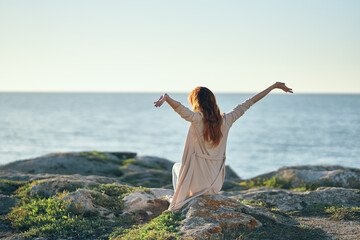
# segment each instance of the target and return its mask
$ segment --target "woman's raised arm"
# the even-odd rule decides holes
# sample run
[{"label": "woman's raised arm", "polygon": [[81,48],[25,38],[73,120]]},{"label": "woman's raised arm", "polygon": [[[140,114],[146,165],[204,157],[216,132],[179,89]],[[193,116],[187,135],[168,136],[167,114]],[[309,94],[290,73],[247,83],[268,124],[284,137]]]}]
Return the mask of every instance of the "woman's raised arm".
[{"label": "woman's raised arm", "polygon": [[158,101],[154,102],[154,106],[156,107],[160,107],[165,101],[174,109],[180,105],[180,103],[171,98],[168,94],[164,93],[166,94],[164,94],[160,97]]},{"label": "woman's raised arm", "polygon": [[278,88],[279,89],[283,90],[284,92],[288,92],[293,93],[292,89],[287,87],[285,84],[285,83],[280,82],[276,82],[276,83],[272,85],[266,89],[252,97],[251,99],[253,103],[255,103],[262,99],[264,97],[274,89]]}]

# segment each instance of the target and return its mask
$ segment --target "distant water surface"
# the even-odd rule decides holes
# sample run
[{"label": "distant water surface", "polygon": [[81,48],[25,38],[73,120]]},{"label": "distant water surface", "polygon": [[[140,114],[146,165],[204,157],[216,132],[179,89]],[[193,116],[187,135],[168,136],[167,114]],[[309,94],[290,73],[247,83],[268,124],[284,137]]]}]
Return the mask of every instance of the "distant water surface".
[{"label": "distant water surface", "polygon": [[[88,150],[109,151],[132,151],[142,155],[149,155],[163,157],[175,162],[181,161],[184,146],[189,123],[180,118],[167,104],[160,108],[154,108],[153,103],[161,94],[139,93],[0,93],[0,165],[17,160],[30,158],[53,152],[84,151]],[[249,178],[285,166],[309,164],[336,164],[360,168],[360,95],[270,94],[252,107],[235,123],[230,131],[227,147],[227,163],[243,178]],[[217,94],[218,103],[222,112],[227,112],[253,95],[248,94]],[[187,94],[170,94],[187,106]]]}]

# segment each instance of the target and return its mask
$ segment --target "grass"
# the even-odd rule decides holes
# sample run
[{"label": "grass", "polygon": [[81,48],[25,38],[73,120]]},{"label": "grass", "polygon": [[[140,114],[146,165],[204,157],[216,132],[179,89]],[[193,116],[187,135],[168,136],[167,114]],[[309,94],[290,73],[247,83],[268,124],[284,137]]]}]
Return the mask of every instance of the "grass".
[{"label": "grass", "polygon": [[21,232],[21,235],[26,239],[30,239],[36,237],[58,238],[71,237],[78,239],[83,239],[90,238],[97,235],[101,235],[107,232],[113,223],[99,218],[90,218],[80,214],[75,214],[65,201],[61,200],[61,196],[68,193],[65,190],[64,192],[55,196],[49,198],[35,197],[21,201],[5,218],[5,219],[10,221],[13,228]]},{"label": "grass", "polygon": [[342,220],[360,220],[360,207],[354,207],[336,206],[331,206],[324,209],[327,214],[330,214],[329,218],[335,220],[339,221]]},{"label": "grass", "polygon": [[148,223],[139,226],[135,226],[129,229],[117,228],[110,236],[110,240],[115,240],[124,239],[122,240],[131,239],[160,239],[176,239],[180,238],[180,234],[176,229],[179,224],[184,218],[184,216],[182,216],[180,211],[176,212],[163,213],[159,216],[155,218]]},{"label": "grass", "polygon": [[316,204],[308,206],[302,211],[297,211],[291,212],[288,214],[293,215],[302,216],[300,215],[309,216],[321,216],[326,217],[330,219],[338,221],[347,220],[355,220],[359,221],[360,219],[360,207],[354,207],[340,206],[324,204]]},{"label": "grass", "polygon": [[253,188],[260,187],[264,187],[275,188],[292,190],[297,191],[313,191],[317,189],[319,187],[338,187],[340,186],[330,182],[314,183],[304,183],[299,186],[300,187],[293,188],[292,185],[292,179],[286,179],[283,177],[274,176],[269,179],[261,178],[260,177],[253,179],[248,180],[238,183],[239,186],[242,186],[248,189]]},{"label": "grass", "polygon": [[[3,220],[11,223],[12,228],[20,232],[20,235],[26,239],[31,239],[37,237],[43,237],[51,239],[65,238],[84,239],[108,239],[114,228],[120,226],[129,227],[133,225],[135,221],[133,218],[121,216],[124,205],[123,198],[128,194],[135,191],[146,191],[149,189],[143,188],[134,188],[126,186],[111,184],[101,184],[91,188],[101,193],[94,194],[93,204],[104,207],[110,210],[115,216],[112,222],[100,217],[98,212],[80,212],[74,207],[62,200],[63,196],[69,193],[67,190],[50,197],[46,197],[41,195],[30,195],[31,186],[38,183],[38,180],[31,183],[25,182],[18,187],[13,193],[12,197],[20,198],[20,200],[10,213],[5,216]],[[106,193],[109,197],[102,196]]]},{"label": "grass", "polygon": [[285,179],[282,177],[277,177],[275,176],[267,180],[264,178],[257,178],[244,181],[239,183],[239,185],[249,189],[251,188],[260,187],[280,188],[283,189],[291,189],[291,180],[287,179]]}]

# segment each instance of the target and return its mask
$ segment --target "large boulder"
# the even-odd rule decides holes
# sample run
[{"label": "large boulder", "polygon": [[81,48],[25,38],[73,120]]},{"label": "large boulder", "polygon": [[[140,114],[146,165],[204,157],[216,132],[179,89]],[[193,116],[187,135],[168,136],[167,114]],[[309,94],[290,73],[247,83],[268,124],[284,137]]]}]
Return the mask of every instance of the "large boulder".
[{"label": "large boulder", "polygon": [[113,177],[118,175],[120,173],[116,169],[122,165],[123,160],[135,157],[136,153],[102,152],[68,152],[66,153],[54,153],[30,159],[13,162],[0,167],[0,170],[15,170],[22,173],[33,174],[45,173],[50,174],[63,174],[68,175],[72,174],[91,175],[108,176]]},{"label": "large boulder", "polygon": [[282,167],[276,171],[265,174],[260,175],[254,178],[262,178],[267,180],[273,177],[282,178],[290,181],[292,188],[300,187],[304,185],[316,184],[318,186],[339,187],[352,188],[356,188],[360,189],[360,169],[354,168],[345,167],[336,165],[303,165],[305,166]]},{"label": "large boulder", "polygon": [[270,212],[264,209],[243,204],[237,201],[221,195],[209,195],[207,196],[201,196],[192,200],[180,210],[185,219],[180,224],[178,230],[183,233],[184,239],[218,239],[232,231],[237,231],[238,228],[252,229],[261,227],[263,224],[259,218],[268,219],[276,224],[281,224],[296,225],[299,223],[286,216],[281,216],[276,213]]},{"label": "large boulder", "polygon": [[30,190],[30,194],[35,195],[33,194],[38,194],[46,197],[54,195],[59,192],[66,190],[70,192],[74,191],[80,188],[91,188],[96,186],[100,184],[122,184],[118,180],[114,178],[110,178],[99,176],[84,176],[76,174],[77,175],[64,175],[56,176],[52,178],[44,179],[33,183]]},{"label": "large boulder", "polygon": [[360,207],[360,190],[355,189],[328,187],[321,187],[314,191],[309,191],[303,192],[269,188],[263,187],[265,188],[255,188],[244,191],[232,192],[223,192],[222,195],[227,196],[233,199],[242,201],[243,200],[258,202],[264,202],[270,206],[277,208],[284,212],[287,212],[297,210],[301,210],[311,205],[318,204],[339,205]]}]

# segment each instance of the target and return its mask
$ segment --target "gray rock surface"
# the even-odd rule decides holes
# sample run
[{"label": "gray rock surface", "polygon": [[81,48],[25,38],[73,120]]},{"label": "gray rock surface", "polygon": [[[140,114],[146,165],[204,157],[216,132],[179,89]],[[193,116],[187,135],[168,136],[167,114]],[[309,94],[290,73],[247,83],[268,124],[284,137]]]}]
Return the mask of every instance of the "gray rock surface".
[{"label": "gray rock surface", "polygon": [[30,194],[37,194],[42,195],[47,197],[54,195],[59,192],[63,192],[65,190],[70,191],[74,191],[79,188],[90,188],[96,186],[100,184],[111,184],[115,183],[117,184],[121,184],[121,182],[114,178],[110,178],[99,176],[84,176],[78,174],[74,175],[58,175],[51,178],[36,181],[36,184],[32,184],[31,191],[30,189]]},{"label": "gray rock surface", "polygon": [[124,214],[131,214],[129,215],[135,214],[141,211],[149,217],[149,219],[160,215],[163,211],[167,209],[169,205],[168,200],[169,196],[173,195],[173,190],[156,188],[152,188],[147,191],[138,191],[128,194],[124,199]]},{"label": "gray rock surface", "polygon": [[179,224],[181,225],[177,228],[184,233],[184,239],[217,239],[222,238],[224,231],[231,231],[240,227],[243,227],[249,229],[260,228],[263,224],[258,218],[259,216],[270,219],[278,224],[296,225],[299,223],[286,216],[281,216],[277,214],[258,207],[249,206],[232,199],[221,195],[212,195],[210,196],[203,196],[196,198],[185,205],[183,209],[179,210],[187,217]]},{"label": "gray rock surface", "polygon": [[12,210],[10,209],[15,206],[18,200],[19,199],[13,198],[12,198],[8,196],[1,194],[0,195],[0,216],[8,213]]},{"label": "gray rock surface", "polygon": [[221,194],[232,199],[241,200],[239,201],[246,200],[257,202],[264,202],[275,208],[279,208],[281,211],[286,212],[297,210],[301,210],[310,205],[317,204],[339,205],[360,207],[360,190],[356,189],[339,188],[331,187],[321,187],[314,191],[309,191],[303,192],[280,189],[264,188],[255,188],[244,191],[232,192],[224,192]]},{"label": "gray rock surface", "polygon": [[[134,186],[140,186],[154,188],[164,187],[172,190],[172,167],[174,163],[166,159],[162,158],[147,156],[138,156],[134,153],[128,152],[70,152],[66,153],[54,153],[31,159],[18,161],[7,164],[0,167],[0,178],[12,180],[28,181],[62,177],[65,175],[87,176],[83,181],[93,181],[98,182],[99,176],[107,177],[107,180],[103,179],[103,183],[108,183],[112,182],[128,184]],[[223,190],[240,190],[244,188],[236,184],[241,180],[231,168],[227,165],[226,170],[226,177]],[[53,195],[54,191],[47,191],[51,188],[55,188],[54,184],[50,184],[51,180],[46,180],[42,185],[43,191]],[[42,189],[35,190],[33,192],[42,191]],[[91,176],[97,180],[89,179]],[[78,183],[72,182],[75,186]],[[65,183],[59,184],[64,185]]]},{"label": "gray rock surface", "polygon": [[114,177],[118,175],[115,169],[122,165],[122,161],[129,158],[133,158],[137,155],[135,153],[105,152],[69,152],[65,153],[53,153],[31,159],[18,161],[1,166],[0,169],[6,171],[13,170],[27,174],[62,174],[69,175],[73,174],[90,175],[107,176]]},{"label": "gray rock surface", "polygon": [[305,166],[282,167],[276,171],[265,174],[260,175],[254,178],[260,177],[261,178],[269,179],[273,177],[282,177],[285,179],[291,180],[291,184],[293,188],[299,187],[305,184],[317,184],[320,186],[325,186],[353,188],[360,188],[360,169],[346,167],[335,165],[303,165]]}]

